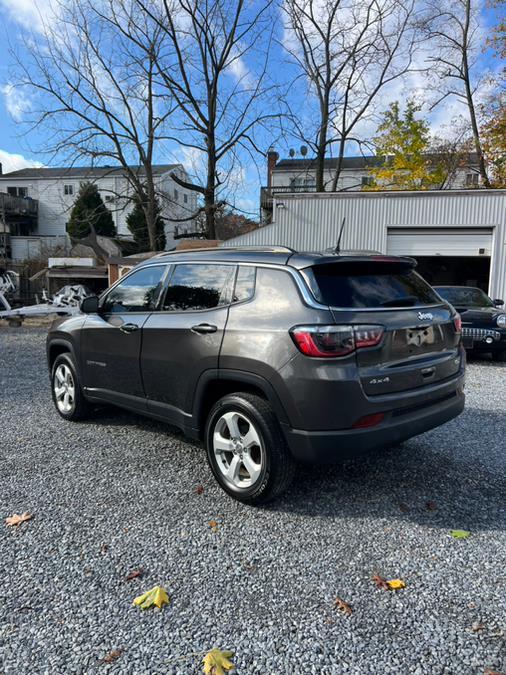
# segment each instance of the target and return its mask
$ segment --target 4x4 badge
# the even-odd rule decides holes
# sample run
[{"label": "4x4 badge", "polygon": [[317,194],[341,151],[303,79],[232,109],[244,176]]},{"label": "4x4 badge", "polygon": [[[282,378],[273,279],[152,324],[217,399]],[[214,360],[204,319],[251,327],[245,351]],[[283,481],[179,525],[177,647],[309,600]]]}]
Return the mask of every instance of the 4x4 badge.
[{"label": "4x4 badge", "polygon": [[418,315],[418,319],[422,321],[424,320],[428,320],[432,321],[434,317],[432,313],[428,312],[427,313],[419,312]]}]

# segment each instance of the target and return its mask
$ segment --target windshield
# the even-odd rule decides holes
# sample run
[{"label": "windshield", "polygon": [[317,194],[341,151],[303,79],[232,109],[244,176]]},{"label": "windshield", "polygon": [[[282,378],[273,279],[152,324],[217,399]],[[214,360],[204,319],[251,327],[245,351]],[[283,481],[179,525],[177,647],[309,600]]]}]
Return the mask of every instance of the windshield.
[{"label": "windshield", "polygon": [[436,290],[440,296],[455,306],[468,307],[494,307],[494,303],[492,301],[481,289],[469,287],[438,287]]},{"label": "windshield", "polygon": [[403,264],[369,261],[365,262],[344,262],[333,264],[316,265],[303,271],[316,298],[332,307],[349,308],[407,307],[439,304],[440,300],[428,283],[408,266]]}]

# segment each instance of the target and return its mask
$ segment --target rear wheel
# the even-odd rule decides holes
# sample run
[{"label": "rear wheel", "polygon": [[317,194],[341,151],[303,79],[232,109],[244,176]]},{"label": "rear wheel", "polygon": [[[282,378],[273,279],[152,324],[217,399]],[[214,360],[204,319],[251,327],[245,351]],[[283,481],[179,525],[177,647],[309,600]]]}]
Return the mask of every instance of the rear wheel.
[{"label": "rear wheel", "polygon": [[75,365],[70,354],[66,353],[60,355],[56,358],[52,368],[51,379],[52,398],[57,411],[65,420],[77,421],[86,418],[89,414],[91,409],[82,392]]},{"label": "rear wheel", "polygon": [[492,352],[492,359],[497,362],[505,362],[506,360],[506,350],[498,350],[500,351],[496,351]]},{"label": "rear wheel", "polygon": [[225,396],[214,405],[207,420],[205,438],[208,461],[215,477],[220,485],[229,495],[242,502],[250,504],[259,504],[271,500],[286,490],[293,478],[295,470],[295,463],[290,453],[277,418],[270,404],[259,396],[247,393],[238,393]]}]

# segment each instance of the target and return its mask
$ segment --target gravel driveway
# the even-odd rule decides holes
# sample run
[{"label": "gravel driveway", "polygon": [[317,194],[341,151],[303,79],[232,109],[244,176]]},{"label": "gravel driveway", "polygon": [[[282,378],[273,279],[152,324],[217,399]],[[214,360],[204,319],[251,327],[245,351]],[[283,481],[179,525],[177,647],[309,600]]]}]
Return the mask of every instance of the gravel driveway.
[{"label": "gravel driveway", "polygon": [[[234,650],[237,673],[304,675],[311,673],[482,674],[487,670],[506,671],[506,515],[505,510],[506,366],[479,359],[468,366],[468,406],[461,418],[387,452],[353,465],[302,470],[289,494],[261,510],[236,504],[215,486],[201,449],[165,426],[117,410],[102,411],[91,423],[72,424],[59,419],[50,402],[44,352],[45,330],[0,327],[0,673],[150,673],[201,673],[201,653],[215,647]],[[162,610],[142,611],[132,605],[133,597],[157,584],[165,585],[172,602]],[[396,592],[378,590],[370,579],[374,575],[405,580],[407,587]],[[30,510],[35,518],[17,528],[3,526],[5,516]],[[354,612],[348,617],[334,608],[336,596],[349,603]],[[449,532],[456,528],[472,531],[469,539],[453,539]],[[122,650],[112,665],[99,663],[111,650]],[[126,582],[128,572],[143,568],[143,577]],[[217,520],[217,532],[208,524]]]}]

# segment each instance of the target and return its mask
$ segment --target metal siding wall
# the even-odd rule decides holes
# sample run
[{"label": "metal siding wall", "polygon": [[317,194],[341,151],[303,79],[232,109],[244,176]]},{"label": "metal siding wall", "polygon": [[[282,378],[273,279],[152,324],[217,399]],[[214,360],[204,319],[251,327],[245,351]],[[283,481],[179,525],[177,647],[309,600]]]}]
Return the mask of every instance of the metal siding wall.
[{"label": "metal siding wall", "polygon": [[[274,216],[277,222],[226,242],[222,246],[247,245],[285,245],[301,251],[322,251],[336,244],[342,218],[346,215],[346,224],[342,242],[343,248],[356,249],[372,249],[386,253],[387,227],[494,227],[494,235],[491,265],[490,295],[506,298],[506,190],[483,191],[471,191],[431,192],[414,194],[384,193],[351,194],[335,193],[316,194],[312,193],[281,195],[274,202]],[[284,203],[285,208],[277,208],[276,203]]]}]

